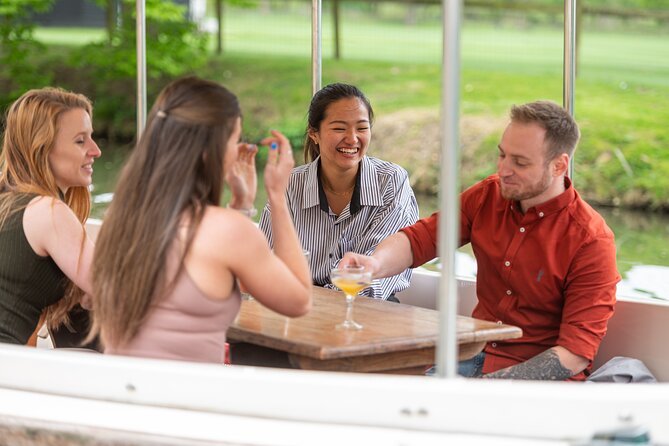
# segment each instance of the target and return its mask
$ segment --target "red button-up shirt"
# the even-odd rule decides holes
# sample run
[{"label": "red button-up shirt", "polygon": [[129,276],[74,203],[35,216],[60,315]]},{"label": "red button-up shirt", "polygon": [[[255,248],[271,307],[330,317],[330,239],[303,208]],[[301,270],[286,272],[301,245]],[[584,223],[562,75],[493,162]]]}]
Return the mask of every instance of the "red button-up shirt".
[{"label": "red button-up shirt", "polygon": [[[493,175],[461,193],[461,245],[471,242],[478,266],[477,281],[478,303],[472,314],[475,318],[515,325],[523,330],[523,338],[487,344],[483,373],[488,373],[525,361],[556,345],[560,345],[575,354],[592,360],[606,331],[607,323],[614,311],[616,284],[621,279],[617,271],[614,235],[600,215],[581,199],[569,180],[565,179],[566,191],[557,197],[529,209],[523,215],[519,203],[502,198],[497,175]],[[402,230],[410,240],[415,268],[436,257],[438,212]],[[572,379],[584,379],[585,375],[581,373]]]}]

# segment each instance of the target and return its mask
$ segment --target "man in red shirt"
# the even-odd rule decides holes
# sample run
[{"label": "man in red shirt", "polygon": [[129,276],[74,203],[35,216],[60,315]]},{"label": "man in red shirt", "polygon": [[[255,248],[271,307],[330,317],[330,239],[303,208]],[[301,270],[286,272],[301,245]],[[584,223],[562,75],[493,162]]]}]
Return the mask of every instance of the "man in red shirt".
[{"label": "man in red shirt", "polygon": [[[584,380],[614,311],[616,284],[621,279],[617,271],[614,236],[600,215],[582,200],[567,177],[569,163],[580,136],[578,126],[564,109],[552,102],[538,101],[511,108],[511,120],[500,141],[497,173],[474,185],[461,194],[460,244],[471,243],[478,264],[477,285],[478,302],[472,317],[519,326],[523,331],[523,338],[487,344],[483,353],[466,363],[469,375],[496,378],[566,380]],[[416,267],[436,257],[438,212],[385,239],[370,257],[347,252],[340,265],[361,264],[369,268],[375,277],[391,276],[408,267]]]}]

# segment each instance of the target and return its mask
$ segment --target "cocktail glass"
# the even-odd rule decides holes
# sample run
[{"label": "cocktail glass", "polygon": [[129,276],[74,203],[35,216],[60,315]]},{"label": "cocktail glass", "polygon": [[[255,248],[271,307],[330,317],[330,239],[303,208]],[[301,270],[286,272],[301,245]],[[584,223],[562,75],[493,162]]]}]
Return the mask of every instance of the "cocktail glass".
[{"label": "cocktail glass", "polygon": [[333,284],[345,293],[347,306],[346,317],[344,321],[336,326],[335,328],[339,330],[359,330],[364,327],[353,320],[352,315],[353,302],[357,294],[364,289],[370,286],[372,281],[371,272],[366,271],[363,266],[346,266],[340,269],[335,269],[331,271],[331,280]]}]

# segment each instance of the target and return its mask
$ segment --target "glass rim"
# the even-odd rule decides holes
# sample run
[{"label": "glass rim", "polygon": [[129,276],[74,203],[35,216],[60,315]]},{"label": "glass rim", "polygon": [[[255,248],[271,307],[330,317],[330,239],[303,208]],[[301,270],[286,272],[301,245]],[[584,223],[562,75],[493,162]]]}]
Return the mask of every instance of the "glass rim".
[{"label": "glass rim", "polygon": [[362,273],[367,272],[367,270],[364,266],[360,265],[345,265],[344,267],[340,267],[332,269],[332,271],[344,272],[355,273]]}]

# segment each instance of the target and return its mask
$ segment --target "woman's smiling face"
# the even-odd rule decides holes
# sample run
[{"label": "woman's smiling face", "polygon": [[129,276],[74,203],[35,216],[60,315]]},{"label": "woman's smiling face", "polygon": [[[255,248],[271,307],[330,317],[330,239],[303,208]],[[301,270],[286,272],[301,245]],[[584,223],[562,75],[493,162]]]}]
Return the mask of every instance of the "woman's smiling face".
[{"label": "woman's smiling face", "polygon": [[369,111],[363,102],[358,97],[350,97],[335,101],[328,106],[323,119],[318,130],[310,129],[309,136],[320,148],[321,162],[329,166],[333,166],[344,171],[353,168],[357,169],[359,163],[366,152],[371,139],[371,128]]},{"label": "woman's smiling face", "polygon": [[58,119],[58,128],[53,148],[49,154],[49,161],[56,183],[63,194],[71,187],[81,186],[88,187],[92,181],[93,166],[94,160],[100,156],[101,152],[92,137],[93,130],[89,114],[84,109],[76,108],[63,113]]}]

